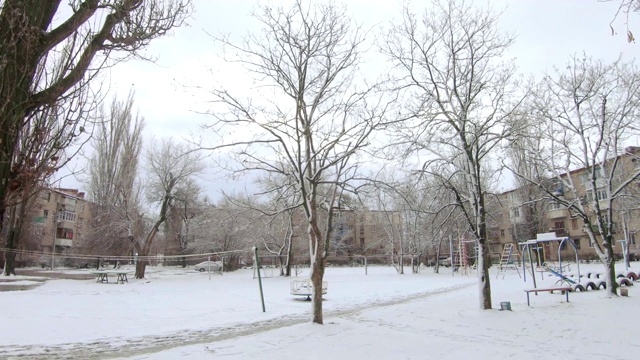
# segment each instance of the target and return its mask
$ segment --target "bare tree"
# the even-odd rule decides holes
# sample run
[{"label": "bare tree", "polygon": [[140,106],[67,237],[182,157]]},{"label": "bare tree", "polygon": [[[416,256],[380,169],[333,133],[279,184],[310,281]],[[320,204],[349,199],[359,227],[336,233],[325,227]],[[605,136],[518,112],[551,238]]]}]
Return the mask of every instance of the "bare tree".
[{"label": "bare tree", "polygon": [[[496,212],[500,208],[512,213],[516,207],[520,215],[520,221],[516,220],[512,222],[510,230],[514,242],[520,242],[535,239],[538,233],[547,232],[544,227],[545,217],[545,211],[549,205],[549,201],[538,187],[532,185],[528,179],[532,179],[536,182],[542,182],[546,177],[546,172],[535,162],[530,161],[529,153],[541,152],[541,128],[537,125],[537,120],[530,117],[528,112],[525,111],[519,114],[514,113],[512,117],[513,121],[518,124],[515,128],[519,129],[517,136],[512,136],[509,140],[506,159],[510,162],[514,172],[521,175],[515,177],[516,190],[514,196],[515,202],[503,204],[496,204]],[[523,109],[528,108],[524,105]]]},{"label": "bare tree", "polygon": [[[256,17],[264,27],[259,36],[250,35],[239,45],[225,38],[217,39],[240,56],[237,60],[255,77],[262,98],[245,101],[225,90],[212,90],[216,107],[210,112],[217,120],[208,127],[220,135],[220,143],[215,145],[214,149],[233,148],[243,171],[263,171],[280,174],[294,180],[292,191],[298,194],[307,227],[311,262],[311,279],[315,289],[321,289],[333,228],[333,210],[356,172],[357,166],[355,155],[368,144],[369,136],[379,127],[382,103],[370,102],[373,89],[357,90],[355,76],[361,54],[358,50],[365,36],[359,29],[354,27],[343,9],[328,5],[305,6],[298,0],[289,10],[278,7],[265,7]],[[323,324],[321,291],[317,290],[312,296],[313,322]],[[248,136],[241,137],[232,132],[241,127]]]},{"label": "bare tree", "polygon": [[157,210],[157,215],[150,217],[151,227],[143,237],[134,239],[134,247],[139,257],[136,267],[135,277],[139,279],[144,278],[146,266],[148,262],[147,258],[150,254],[154,239],[170,213],[170,208],[174,204],[177,190],[190,178],[200,173],[203,169],[200,155],[192,151],[182,144],[172,142],[167,139],[158,144],[154,144],[145,151],[147,179],[145,183],[145,191],[150,213]]},{"label": "bare tree", "polygon": [[213,210],[214,216],[213,228],[217,230],[211,234],[213,247],[214,251],[227,253],[224,258],[226,267],[232,270],[237,269],[239,255],[259,242],[259,225],[256,220],[260,217],[261,213],[255,210],[258,206],[246,197],[240,196],[231,197],[225,196],[217,205]]},{"label": "bare tree", "polygon": [[[294,237],[299,231],[299,225],[295,218],[301,216],[300,199],[300,194],[293,192],[295,180],[289,177],[288,180],[278,174],[270,174],[259,181],[260,185],[270,196],[261,207],[259,211],[263,213],[261,217],[263,224],[261,231],[262,242],[267,252],[277,256],[281,276],[291,276],[291,268],[293,257]],[[289,185],[282,185],[289,182]]]},{"label": "bare tree", "polygon": [[[5,256],[6,263],[5,274],[15,273],[15,268],[13,251],[19,244],[22,229],[25,220],[25,216],[12,216],[17,214],[13,207],[22,207],[18,212],[27,211],[30,202],[41,190],[50,184],[46,184],[53,173],[67,164],[74,156],[87,139],[85,132],[91,120],[88,114],[88,94],[86,89],[80,89],[67,98],[64,105],[53,105],[30,114],[22,122],[12,138],[14,151],[11,158],[12,167],[10,176],[4,184],[8,186],[3,202],[5,207],[12,207],[11,213],[6,224],[8,226],[5,244],[8,251]],[[38,83],[45,82],[48,74],[56,74],[64,69],[64,64],[59,61],[51,64],[52,68],[44,68],[44,63],[38,66],[34,77]]]},{"label": "bare tree", "polygon": [[130,255],[132,238],[141,236],[140,211],[140,188],[138,182],[139,161],[142,145],[142,132],[144,128],[144,118],[134,113],[134,104],[133,93],[130,93],[127,99],[123,101],[114,98],[108,112],[102,107],[97,115],[96,134],[92,142],[93,150],[89,163],[88,196],[95,205],[92,211],[92,227],[86,239],[86,248],[94,254],[117,255]]},{"label": "bare tree", "polygon": [[399,193],[401,191],[401,185],[390,185],[390,180],[379,184],[374,190],[368,194],[371,200],[374,211],[369,211],[369,216],[373,218],[370,224],[374,226],[374,230],[378,227],[382,231],[371,231],[374,233],[378,233],[384,237],[384,242],[388,244],[387,248],[390,256],[392,265],[395,267],[398,274],[404,274],[404,258],[408,245],[405,240],[405,225],[402,218],[403,200]]},{"label": "bare tree", "polygon": [[277,257],[278,263],[280,270],[280,276],[291,276],[291,268],[293,256],[293,246],[294,232],[296,227],[294,223],[294,219],[295,209],[288,209],[283,211],[279,211],[275,216],[263,216],[265,223],[261,230],[262,238],[262,243],[267,252]]},{"label": "bare tree", "polygon": [[[435,257],[432,259],[435,265],[435,271],[438,272],[440,252],[444,244],[449,245],[448,236],[456,231],[461,234],[465,231],[456,230],[455,219],[460,217],[460,212],[450,204],[456,200],[452,193],[442,186],[434,177],[424,176],[415,181],[410,175],[397,168],[392,172],[387,170],[381,171],[365,186],[360,189],[360,194],[374,201],[371,206],[382,211],[380,220],[388,240],[392,240],[389,252],[395,251],[400,259],[399,264],[403,263],[402,257],[410,254],[413,265],[413,272],[420,263],[416,260],[433,253]],[[402,267],[398,267],[399,271],[403,273]]]},{"label": "bare tree", "polygon": [[629,25],[630,15],[634,13],[640,13],[640,1],[636,0],[598,0],[601,2],[613,2],[618,4],[618,8],[611,21],[609,25],[611,31],[611,35],[615,35],[617,34],[613,24],[619,19],[622,18],[624,19],[627,42],[631,43],[635,43],[635,37],[631,30]]},{"label": "bare tree", "polygon": [[[535,92],[535,106],[531,114],[534,120],[533,125],[541,129],[540,149],[531,149],[528,155],[529,162],[545,171],[546,180],[538,180],[521,173],[517,175],[543,189],[545,197],[568,209],[572,216],[580,218],[585,225],[584,229],[605,268],[607,288],[610,294],[616,294],[614,247],[614,209],[625,193],[625,189],[640,176],[640,168],[625,168],[623,157],[634,157],[638,155],[636,149],[626,147],[638,137],[640,106],[640,76],[636,66],[618,61],[607,64],[587,58],[572,57],[566,68],[544,78]],[[571,175],[575,169],[584,169],[585,175],[578,179]],[[578,196],[586,191],[587,197]]]},{"label": "bare tree", "polygon": [[[38,188],[31,185],[49,177],[73,156],[73,151],[67,151],[85,130],[85,122],[95,101],[88,90],[89,83],[101,69],[129,56],[134,56],[152,40],[163,35],[173,27],[181,25],[191,9],[189,0],[142,1],[138,0],[104,0],[70,1],[68,6],[61,6],[62,0],[39,1],[35,0],[5,0],[0,3],[0,134],[0,178],[4,179],[0,185],[0,219],[4,219],[6,208],[18,199],[30,196],[24,191]],[[9,255],[6,271],[13,272],[13,261]],[[16,246],[15,241],[8,238],[7,246],[10,250]],[[72,15],[60,19],[65,12]],[[0,221],[0,230],[5,222]]]},{"label": "bare tree", "polygon": [[513,43],[513,38],[500,33],[497,26],[498,16],[485,9],[473,6],[469,2],[435,0],[420,18],[407,5],[403,12],[403,22],[393,26],[380,48],[394,64],[393,74],[398,88],[405,92],[409,121],[402,123],[401,140],[408,145],[407,154],[424,155],[431,159],[423,163],[421,173],[437,178],[446,191],[455,193],[455,201],[450,205],[459,207],[463,213],[469,228],[479,245],[480,308],[491,309],[491,300],[485,199],[493,173],[489,164],[509,130],[506,121],[514,106],[510,101],[514,91],[513,82],[514,66],[503,63],[502,59],[506,49]]}]

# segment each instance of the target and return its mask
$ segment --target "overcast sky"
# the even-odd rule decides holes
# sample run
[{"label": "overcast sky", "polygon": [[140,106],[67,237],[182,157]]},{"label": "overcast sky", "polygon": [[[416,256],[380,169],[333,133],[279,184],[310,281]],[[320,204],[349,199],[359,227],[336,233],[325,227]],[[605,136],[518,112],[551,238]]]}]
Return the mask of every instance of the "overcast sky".
[{"label": "overcast sky", "polygon": [[[239,36],[258,29],[250,14],[256,6],[279,3],[283,1],[194,0],[195,12],[189,26],[175,30],[174,35],[154,41],[146,51],[147,55],[156,59],[155,63],[136,61],[120,64],[108,72],[110,92],[124,98],[131,89],[135,90],[135,104],[147,122],[146,136],[163,137],[189,137],[191,133],[197,133],[200,125],[208,120],[206,116],[195,114],[195,110],[202,109],[208,99],[205,94],[193,87],[219,83],[242,89],[243,73],[231,70],[220,58],[221,52],[207,33],[214,34],[222,33]],[[506,32],[516,33],[517,39],[508,56],[514,58],[523,76],[538,76],[554,66],[563,67],[570,55],[585,53],[595,58],[611,61],[620,56],[627,60],[634,59],[639,52],[638,43],[626,43],[626,19],[621,17],[612,25],[619,35],[611,36],[610,24],[616,12],[617,1],[607,2],[596,0],[489,0],[489,4],[498,11],[503,10],[500,27]],[[347,0],[347,10],[354,19],[366,27],[373,27],[373,32],[398,18],[401,1],[379,0]],[[640,35],[640,15],[633,14],[630,20],[630,27]],[[430,3],[427,1],[414,1],[413,5]],[[79,186],[70,181],[62,186]]]}]

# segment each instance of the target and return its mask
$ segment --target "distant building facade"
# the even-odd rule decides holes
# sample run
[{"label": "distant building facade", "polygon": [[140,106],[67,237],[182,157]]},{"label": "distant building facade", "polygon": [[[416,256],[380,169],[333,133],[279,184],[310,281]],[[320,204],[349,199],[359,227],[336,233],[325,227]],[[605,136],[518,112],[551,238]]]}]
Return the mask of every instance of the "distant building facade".
[{"label": "distant building facade", "polygon": [[85,199],[85,193],[75,189],[62,189],[44,189],[39,193],[31,211],[33,221],[30,230],[39,240],[40,250],[44,252],[62,252],[82,248],[84,238],[89,232],[91,224],[91,202]]},{"label": "distant building facade", "polygon": [[[490,251],[494,260],[499,257],[504,245],[508,243],[520,243],[535,238],[536,234],[553,232],[559,237],[570,237],[576,245],[580,259],[587,260],[597,260],[597,253],[588,236],[585,225],[581,218],[572,214],[570,210],[553,200],[543,201],[536,197],[535,188],[526,186],[499,194],[492,206],[489,234]],[[627,241],[630,257],[640,257],[640,206],[632,205],[637,199],[634,193],[640,190],[640,181],[637,180],[628,185],[629,196],[622,196],[614,202],[612,214],[615,257],[621,258],[623,254],[622,241]],[[606,200],[607,194],[603,186],[593,189],[588,180],[588,169],[582,168],[561,176],[570,176],[577,194],[570,193],[564,194],[561,185],[557,189],[557,195],[578,201]],[[638,148],[629,148],[626,153],[618,156],[620,171],[629,173],[637,170],[640,165],[637,159]],[[541,255],[545,261],[558,261],[558,242],[542,243]],[[575,251],[571,245],[567,244],[559,251],[563,259],[574,259]],[[599,205],[606,210],[606,202],[600,201]],[[600,236],[598,228],[594,226],[596,236]],[[592,219],[596,219],[594,213]]]}]

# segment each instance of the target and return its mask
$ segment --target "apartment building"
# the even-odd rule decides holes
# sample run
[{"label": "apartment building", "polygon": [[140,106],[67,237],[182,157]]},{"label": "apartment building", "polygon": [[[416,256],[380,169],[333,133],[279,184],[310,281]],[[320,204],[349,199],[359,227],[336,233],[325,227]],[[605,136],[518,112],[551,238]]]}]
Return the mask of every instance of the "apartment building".
[{"label": "apartment building", "polygon": [[62,252],[83,247],[83,240],[89,230],[91,218],[91,203],[85,199],[85,193],[75,189],[61,189],[43,189],[38,196],[32,208],[33,221],[31,231],[39,245],[39,249],[44,252]]},{"label": "apartment building", "polygon": [[[494,259],[498,257],[506,243],[519,243],[536,238],[536,234],[553,232],[559,237],[570,237],[576,245],[580,259],[587,260],[595,260],[598,256],[589,238],[585,223],[569,209],[553,199],[544,199],[544,194],[532,186],[524,186],[501,194],[492,204],[492,214],[489,225],[489,237],[490,251]],[[636,180],[628,186],[625,193],[614,201],[611,220],[613,225],[616,257],[621,258],[623,254],[622,240],[628,242],[628,250],[632,257],[640,256],[640,238],[637,238],[640,231],[640,203],[636,193],[640,188],[640,181]],[[588,179],[589,173],[588,169],[580,168],[562,176],[570,176],[575,188],[575,194],[562,188],[559,182],[555,183],[550,179],[550,185],[555,195],[565,198],[588,202],[598,199],[602,210],[606,209],[607,203],[603,200],[607,198],[606,190],[597,184],[605,182],[596,181],[597,188],[593,189]],[[640,148],[628,148],[625,153],[616,158],[620,163],[620,171],[627,174],[637,171],[639,164],[637,157]],[[558,257],[558,242],[543,243],[540,250],[541,256],[545,261],[556,261]],[[575,250],[565,245],[560,251],[561,257],[570,259],[575,256]],[[597,237],[600,236],[598,227],[594,225],[593,229]],[[596,219],[594,213],[592,219]]]},{"label": "apartment building", "polygon": [[332,250],[337,255],[352,255],[356,254],[379,255],[389,254],[391,250],[398,251],[397,247],[401,236],[403,237],[402,220],[399,212],[380,211],[365,209],[356,210],[340,209],[334,213],[333,239]]}]

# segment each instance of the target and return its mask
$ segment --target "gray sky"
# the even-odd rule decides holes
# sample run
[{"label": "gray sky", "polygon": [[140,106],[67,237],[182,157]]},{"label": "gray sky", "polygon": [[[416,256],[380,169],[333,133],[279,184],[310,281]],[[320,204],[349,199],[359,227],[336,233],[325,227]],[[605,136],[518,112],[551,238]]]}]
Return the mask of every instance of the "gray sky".
[{"label": "gray sky", "polygon": [[[195,12],[189,26],[175,30],[173,35],[154,41],[145,53],[158,60],[154,62],[132,61],[116,66],[108,74],[110,92],[124,99],[131,88],[136,92],[135,101],[140,113],[147,120],[146,135],[150,137],[186,137],[199,132],[199,126],[208,120],[206,116],[195,114],[195,110],[203,109],[208,98],[202,88],[222,83],[243,92],[249,82],[241,70],[231,67],[220,59],[221,52],[207,33],[214,34],[222,33],[239,36],[259,29],[249,13],[259,4],[276,4],[284,1],[202,0],[194,0]],[[612,36],[609,25],[615,15],[617,2],[602,2],[598,0],[489,0],[489,4],[496,10],[504,10],[501,20],[501,29],[516,34],[517,39],[509,54],[515,60],[520,72],[525,76],[538,76],[554,66],[563,67],[571,54],[585,54],[611,62],[621,55],[626,60],[634,59],[638,53],[640,44],[626,42],[626,20],[622,17],[612,24],[619,35]],[[346,0],[347,10],[356,21],[375,32],[398,17],[401,1],[379,0]],[[640,35],[640,15],[632,14],[630,27]],[[413,6],[428,5],[429,1],[412,1]],[[82,186],[65,179],[63,186]]]},{"label": "gray sky", "polygon": [[[202,93],[188,86],[195,84],[204,85],[227,81],[242,74],[231,74],[223,69],[225,65],[218,56],[220,50],[205,32],[213,34],[223,33],[239,36],[256,27],[250,13],[256,4],[273,4],[275,1],[209,0],[194,0],[196,12],[189,27],[177,29],[174,35],[155,41],[146,52],[157,60],[156,64],[139,61],[134,61],[119,65],[111,71],[111,92],[125,96],[131,86],[136,92],[136,103],[148,124],[148,132],[157,136],[188,135],[188,129],[195,131],[200,123],[207,121],[205,116],[193,116],[192,111],[198,109],[207,99]],[[505,31],[515,33],[518,39],[510,51],[523,75],[538,75],[553,66],[563,67],[570,54],[583,53],[606,60],[612,60],[621,55],[626,59],[633,59],[638,53],[640,44],[630,44],[626,42],[624,18],[613,24],[619,34],[612,37],[609,25],[614,16],[616,8],[615,3],[605,3],[595,0],[490,0],[491,6],[498,10],[505,9],[501,19],[501,26]],[[368,27],[378,24],[384,26],[395,18],[400,7],[401,1],[377,0],[351,0],[346,2],[348,9],[356,20]],[[636,15],[635,21],[640,35],[640,15]]]}]

